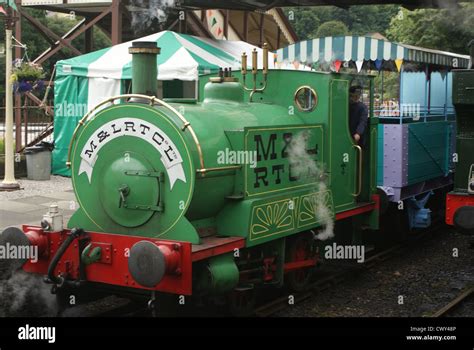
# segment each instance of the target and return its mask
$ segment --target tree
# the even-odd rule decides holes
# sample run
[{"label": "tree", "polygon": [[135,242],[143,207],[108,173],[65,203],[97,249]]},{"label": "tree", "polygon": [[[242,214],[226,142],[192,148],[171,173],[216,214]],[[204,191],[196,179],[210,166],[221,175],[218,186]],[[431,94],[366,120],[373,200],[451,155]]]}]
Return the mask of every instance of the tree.
[{"label": "tree", "polygon": [[287,17],[291,24],[299,39],[300,40],[304,40],[311,39],[310,35],[316,31],[320,24],[320,20],[314,11],[310,8],[301,7],[299,8],[289,8],[285,10]]},{"label": "tree", "polygon": [[342,35],[346,35],[349,33],[349,29],[347,27],[343,22],[339,21],[328,21],[319,26],[319,27],[313,37],[339,36]]},{"label": "tree", "polygon": [[451,8],[439,10],[425,9],[410,11],[404,9],[400,14],[392,18],[389,29],[387,33],[390,40],[402,43],[440,50],[462,53],[468,53],[467,45],[474,36],[474,4],[463,4],[458,8]]},{"label": "tree", "polygon": [[391,20],[401,9],[395,5],[376,5],[372,6],[353,6],[348,10],[350,22],[349,23],[345,22],[348,26],[352,34],[357,35],[364,35],[368,33],[375,32],[381,33],[382,35],[386,35],[386,32],[390,25]]},{"label": "tree", "polygon": [[343,23],[347,26],[349,32],[355,35],[364,35],[371,32],[379,32],[383,35],[386,35],[386,30],[389,28],[391,19],[399,12],[399,6],[395,5],[374,5],[370,6],[352,6],[347,10],[333,6],[299,7],[289,8],[285,11],[289,20],[298,36],[302,41],[316,36],[319,25],[326,22],[333,21],[339,21]]}]

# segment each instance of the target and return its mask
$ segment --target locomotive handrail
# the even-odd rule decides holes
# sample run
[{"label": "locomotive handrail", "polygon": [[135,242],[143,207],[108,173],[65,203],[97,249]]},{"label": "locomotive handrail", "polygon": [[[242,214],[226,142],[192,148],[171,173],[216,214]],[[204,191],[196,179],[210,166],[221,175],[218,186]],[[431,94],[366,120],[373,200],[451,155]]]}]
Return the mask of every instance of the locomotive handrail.
[{"label": "locomotive handrail", "polygon": [[362,190],[362,165],[363,155],[362,148],[358,145],[353,145],[357,150],[359,154],[358,165],[358,185],[357,192],[352,194],[355,197],[359,196],[361,194]]},{"label": "locomotive handrail", "polygon": [[474,175],[474,164],[471,164],[469,169],[468,176],[467,187],[468,193],[472,193],[470,191],[470,186],[472,179],[473,181]]},{"label": "locomotive handrail", "polygon": [[190,122],[185,119],[175,108],[171,106],[167,103],[153,96],[138,94],[125,94],[121,95],[118,95],[107,99],[98,104],[85,114],[78,123],[74,131],[68,148],[68,152],[66,166],[69,168],[71,164],[70,158],[72,145],[74,141],[78,131],[85,123],[92,114],[100,107],[108,103],[112,103],[116,100],[135,98],[149,100],[149,104],[152,106],[155,104],[159,104],[168,109],[176,115],[183,123],[181,130],[184,132],[187,128],[190,133],[197,148],[198,152],[201,169],[205,169],[204,160],[201,146],[199,141],[192,127]]}]

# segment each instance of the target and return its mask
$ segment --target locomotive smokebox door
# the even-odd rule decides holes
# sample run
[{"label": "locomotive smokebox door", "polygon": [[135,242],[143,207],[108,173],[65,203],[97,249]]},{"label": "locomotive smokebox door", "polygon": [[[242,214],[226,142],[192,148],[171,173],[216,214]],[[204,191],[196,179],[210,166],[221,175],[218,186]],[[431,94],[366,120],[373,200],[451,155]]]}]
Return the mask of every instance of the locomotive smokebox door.
[{"label": "locomotive smokebox door", "polygon": [[80,226],[94,232],[113,232],[117,234],[132,234],[142,236],[179,239],[195,243],[199,243],[199,236],[184,216],[190,204],[194,188],[195,172],[193,157],[193,143],[189,143],[188,131],[183,131],[178,118],[166,109],[135,103],[125,103],[111,106],[102,110],[83,127],[79,130],[72,152],[72,179],[75,192],[80,208],[68,222],[68,227]]},{"label": "locomotive smokebox door", "polygon": [[114,153],[105,151],[104,156],[111,161],[101,163],[98,169],[98,177],[101,183],[99,187],[100,195],[100,199],[105,211],[110,217],[114,221],[118,224],[128,227],[136,227],[145,224],[152,216],[156,212],[163,212],[163,207],[158,205],[160,201],[160,191],[161,183],[160,181],[164,176],[162,172],[156,172],[145,156],[134,152],[120,152]]}]

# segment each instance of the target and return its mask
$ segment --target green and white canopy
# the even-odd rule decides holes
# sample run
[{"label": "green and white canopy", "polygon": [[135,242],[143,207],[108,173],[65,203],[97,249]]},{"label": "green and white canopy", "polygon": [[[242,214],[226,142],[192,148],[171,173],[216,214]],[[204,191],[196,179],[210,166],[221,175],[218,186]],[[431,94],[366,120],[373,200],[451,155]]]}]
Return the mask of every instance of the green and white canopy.
[{"label": "green and white canopy", "polygon": [[288,46],[277,51],[277,66],[282,63],[293,62],[297,61],[305,64],[309,64],[322,62],[347,61],[361,62],[366,61],[395,61],[400,60],[409,62],[441,66],[452,68],[464,68],[468,67],[469,61],[469,56],[461,55],[453,53],[417,47],[409,45],[395,43],[380,39],[362,36],[331,36],[302,41]]},{"label": "green and white canopy", "polygon": [[[176,79],[189,81],[198,79],[199,74],[215,72],[220,68],[231,67],[235,70],[240,69],[240,57],[243,52],[250,53],[255,47],[259,52],[259,65],[262,61],[262,50],[243,41],[214,40],[176,33],[171,31],[164,31],[144,37],[133,41],[156,41],[162,52],[157,56],[158,80],[169,80]],[[128,48],[132,45],[131,41],[91,53],[60,61],[57,64],[57,76],[72,75],[93,78],[126,79],[131,79],[131,65],[132,57],[128,52]],[[269,60],[272,65],[273,60]]]},{"label": "green and white canopy", "polygon": [[[133,42],[128,42],[66,60],[57,61],[54,96],[55,109],[54,130],[55,149],[53,153],[53,173],[63,175],[69,175],[70,171],[66,167],[67,149],[73,132],[81,117],[99,103],[110,97],[121,94],[126,92],[126,81],[131,79],[132,69],[131,63],[132,57],[127,51]],[[230,67],[234,70],[240,70],[242,53],[246,52],[248,56],[254,48],[258,51],[258,66],[262,69],[263,61],[263,50],[257,47],[241,41],[212,40],[168,31],[162,31],[133,41],[156,41],[162,52],[157,57],[157,80],[168,80],[197,81],[200,74],[215,73],[221,68]],[[274,68],[274,53],[269,53],[269,62],[270,68]]]}]

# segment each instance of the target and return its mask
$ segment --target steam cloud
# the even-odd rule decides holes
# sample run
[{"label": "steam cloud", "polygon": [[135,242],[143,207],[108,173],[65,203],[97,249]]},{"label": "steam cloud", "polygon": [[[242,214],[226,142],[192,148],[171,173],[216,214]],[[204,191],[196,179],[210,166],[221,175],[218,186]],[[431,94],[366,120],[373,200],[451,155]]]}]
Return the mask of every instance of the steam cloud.
[{"label": "steam cloud", "polygon": [[0,317],[37,316],[55,316],[57,311],[56,308],[55,296],[51,294],[50,289],[42,280],[41,276],[26,273],[20,270],[14,273],[9,279],[0,281]]},{"label": "steam cloud", "polygon": [[292,173],[298,177],[304,179],[317,179],[319,180],[315,186],[315,192],[319,192],[313,197],[313,206],[317,220],[318,218],[322,225],[322,230],[314,236],[315,239],[326,240],[334,237],[334,223],[332,211],[325,201],[325,192],[327,188],[324,172],[324,165],[315,161],[307,151],[308,147],[308,141],[311,135],[310,131],[303,131],[292,138],[292,140],[288,148],[289,162],[292,169]]},{"label": "steam cloud", "polygon": [[166,21],[168,16],[167,9],[175,6],[176,0],[130,0],[130,12],[132,16],[131,24],[135,32],[145,30],[152,25],[155,20],[159,23],[162,23]]}]

